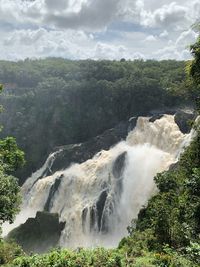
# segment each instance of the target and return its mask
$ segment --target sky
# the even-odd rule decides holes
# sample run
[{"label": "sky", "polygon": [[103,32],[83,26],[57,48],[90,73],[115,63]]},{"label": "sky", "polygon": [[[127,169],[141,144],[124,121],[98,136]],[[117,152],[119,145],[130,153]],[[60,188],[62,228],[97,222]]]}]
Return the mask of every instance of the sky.
[{"label": "sky", "polygon": [[0,59],[11,60],[19,60],[27,58],[62,57],[70,59],[114,59],[118,60],[122,58],[129,59],[155,59],[159,60],[168,59],[186,60],[190,58],[189,45],[194,42],[197,36],[197,32],[193,29],[192,25],[200,19],[200,0],[100,0],[0,0]]}]

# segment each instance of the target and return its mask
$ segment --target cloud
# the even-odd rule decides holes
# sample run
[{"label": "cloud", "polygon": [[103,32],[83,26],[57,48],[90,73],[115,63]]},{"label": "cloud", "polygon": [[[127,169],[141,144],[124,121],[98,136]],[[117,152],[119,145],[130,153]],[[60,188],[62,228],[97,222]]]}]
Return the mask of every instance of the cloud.
[{"label": "cloud", "polygon": [[131,19],[135,20],[142,25],[148,27],[160,27],[169,28],[173,25],[181,25],[185,22],[185,18],[187,13],[188,8],[186,6],[177,4],[176,2],[170,2],[169,4],[165,4],[152,10],[147,8],[144,1],[142,0],[137,0],[132,9],[127,10],[131,13],[130,14],[129,19]]},{"label": "cloud", "polygon": [[52,11],[59,11],[66,10],[69,5],[69,0],[56,0],[58,1],[52,0],[45,0],[45,2],[44,2],[47,9],[51,10]]},{"label": "cloud", "polygon": [[22,59],[28,57],[44,57],[53,56],[76,59],[85,59],[89,58],[96,59],[120,59],[123,57],[129,58],[129,54],[127,50],[123,45],[113,44],[108,44],[101,42],[96,43],[93,36],[91,34],[87,34],[80,30],[78,31],[72,30],[60,31],[49,31],[42,28],[36,30],[19,30],[15,31],[7,38],[5,38],[3,43],[0,43],[0,57],[4,56],[5,59],[10,59],[11,55],[12,55],[14,59],[17,59],[17,55],[15,51],[20,51],[20,58],[18,55],[18,59]]},{"label": "cloud", "polygon": [[71,11],[64,13],[62,12],[57,14],[53,13],[48,14],[44,17],[44,21],[45,23],[49,23],[54,26],[62,28],[81,29],[92,30],[96,30],[101,29],[107,26],[116,16],[117,15],[120,2],[119,0],[109,0],[111,1],[103,0],[92,0],[94,1],[89,1],[85,3],[82,3],[81,8],[79,12],[75,12]]},{"label": "cloud", "polygon": [[153,42],[157,40],[157,38],[155,36],[151,35],[147,36],[145,39],[145,41],[148,41]]},{"label": "cloud", "polygon": [[41,27],[42,26],[47,25],[54,28],[71,29],[100,30],[105,27],[116,18],[120,10],[123,0],[81,0],[77,1],[71,0],[37,0],[33,1],[13,0],[0,0],[0,12],[1,18],[5,21],[14,25],[25,24],[35,24]]},{"label": "cloud", "polygon": [[168,37],[169,35],[168,31],[166,30],[164,30],[164,31],[160,33],[159,37],[164,38]]},{"label": "cloud", "polygon": [[156,0],[151,0],[147,1],[141,0],[132,1],[130,0],[128,5],[126,8],[126,19],[136,22],[146,27],[156,27],[173,30],[181,30],[189,26],[197,20],[200,16],[200,4],[199,0],[194,0],[189,2],[185,0],[175,0],[177,1],[169,0],[160,0],[159,2]]},{"label": "cloud", "polygon": [[169,26],[178,22],[182,22],[182,21],[186,14],[187,10],[187,8],[183,6],[177,5],[177,4],[173,2],[169,5],[165,5],[161,8],[156,10],[153,14],[152,21],[150,21],[151,24],[149,25],[156,26],[160,26],[169,27]]},{"label": "cloud", "polygon": [[21,59],[27,57],[37,57],[58,56],[76,59],[81,58],[100,58],[119,59],[123,57],[130,59],[139,58],[153,58],[160,59],[167,58],[186,59],[190,57],[187,46],[194,41],[197,35],[190,27],[200,16],[200,4],[199,0],[192,0],[189,2],[185,0],[152,0],[145,1],[141,0],[29,0],[0,0],[0,31],[1,35],[0,44],[0,57],[6,59]]},{"label": "cloud", "polygon": [[40,27],[45,26],[66,29],[79,29],[91,31],[104,29],[112,22],[121,20],[135,22],[146,27],[158,27],[166,29],[169,28],[178,30],[188,26],[200,18],[200,4],[199,0],[194,0],[189,3],[185,0],[181,1],[160,0],[159,3],[154,0],[145,1],[143,0],[55,0],[31,0],[27,1],[21,0],[0,0],[0,15],[2,21],[16,25],[27,24],[27,23],[36,25]]},{"label": "cloud", "polygon": [[41,57],[56,56],[68,58],[85,58],[89,57],[89,49],[92,45],[91,42],[92,42],[91,38],[82,31],[75,31],[71,30],[63,31],[49,31],[43,28],[39,29],[35,30],[27,29],[29,30],[17,30],[10,34],[9,33],[9,37],[3,39],[3,42],[0,43],[0,57],[4,57],[5,59],[9,59],[11,54],[16,54],[15,50],[16,51],[21,51],[18,54],[18,59],[22,59],[28,57]]},{"label": "cloud", "polygon": [[191,58],[191,56],[189,50],[189,45],[194,42],[197,36],[197,35],[193,30],[189,29],[188,31],[185,31],[181,33],[178,37],[174,43],[172,40],[169,40],[167,45],[163,48],[159,49],[159,50],[154,52],[154,55],[158,57],[160,59],[174,59],[183,60]]},{"label": "cloud", "polygon": [[113,59],[120,59],[124,57],[127,57],[127,50],[124,46],[110,45],[103,43],[97,43],[96,47],[95,48],[94,58],[97,59],[106,59],[104,58]]},{"label": "cloud", "polygon": [[175,43],[176,46],[180,48],[180,47],[185,48],[191,44],[191,43],[195,42],[195,40],[197,37],[197,33],[196,33],[191,29],[190,29],[186,31],[183,31],[177,39]]},{"label": "cloud", "polygon": [[18,43],[22,45],[23,46],[28,46],[32,44],[37,42],[46,32],[45,30],[41,28],[35,31],[29,30],[31,29],[27,30],[15,31],[14,33],[4,40],[4,44],[8,46],[12,46],[14,42],[15,43]]}]

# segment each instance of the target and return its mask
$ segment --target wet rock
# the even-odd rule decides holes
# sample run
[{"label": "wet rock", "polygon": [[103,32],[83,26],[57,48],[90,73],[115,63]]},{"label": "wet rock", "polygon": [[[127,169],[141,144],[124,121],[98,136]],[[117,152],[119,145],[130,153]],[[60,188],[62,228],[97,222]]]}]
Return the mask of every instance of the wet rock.
[{"label": "wet rock", "polygon": [[156,121],[157,120],[161,119],[164,115],[165,114],[157,114],[153,116],[149,119],[149,122],[153,122],[152,123]]},{"label": "wet rock", "polygon": [[179,110],[181,111],[176,112],[174,119],[179,128],[181,132],[185,134],[189,133],[192,127],[191,121],[192,121],[193,119],[194,121],[197,116],[198,115],[194,112],[187,112],[183,111]]},{"label": "wet rock", "polygon": [[98,228],[99,232],[102,228],[101,226],[102,226],[101,224],[103,212],[105,207],[105,205],[107,198],[108,194],[107,191],[103,191],[100,196],[97,203],[96,204],[97,213],[98,221]]},{"label": "wet rock", "polygon": [[179,166],[179,162],[178,162],[171,164],[169,168],[169,171],[177,171],[177,170]]},{"label": "wet rock", "polygon": [[128,132],[129,122],[122,122],[115,127],[106,131],[102,134],[96,137],[92,138],[86,142],[78,144],[74,144],[60,147],[55,149],[61,149],[62,151],[56,155],[56,158],[51,168],[51,171],[50,171],[46,174],[49,175],[61,169],[64,169],[68,167],[73,163],[81,163],[91,158],[98,152],[102,150],[107,150],[114,145],[122,140],[126,138]]},{"label": "wet rock", "polygon": [[121,178],[125,167],[125,163],[127,155],[127,152],[126,151],[124,152],[117,157],[113,165],[112,172],[115,178],[117,179]]},{"label": "wet rock", "polygon": [[96,208],[94,205],[92,208],[91,206],[90,213],[90,230],[91,232],[97,230],[96,228],[97,216],[96,212]]},{"label": "wet rock", "polygon": [[45,211],[49,212],[52,207],[52,203],[54,196],[58,190],[60,186],[63,176],[62,174],[60,177],[56,178],[56,179],[53,185],[51,186],[47,200],[44,207],[44,211]]},{"label": "wet rock", "polygon": [[37,212],[36,217],[34,218],[28,218],[26,222],[13,230],[8,234],[7,239],[10,240],[15,240],[18,244],[22,246],[23,250],[28,253],[32,252],[37,253],[42,253],[58,245],[58,242],[61,235],[61,231],[64,229],[65,223],[63,222],[59,222],[59,218],[58,214],[51,213],[45,212]]},{"label": "wet rock", "polygon": [[136,126],[138,117],[131,117],[128,122],[129,123],[128,128],[128,132],[132,131]]},{"label": "wet rock", "polygon": [[88,212],[88,208],[84,208],[82,212],[82,228],[84,233],[86,233],[86,229],[87,227],[86,222],[87,224],[86,220]]},{"label": "wet rock", "polygon": [[[93,231],[99,232],[104,230],[102,225],[104,209],[105,207],[108,194],[107,190],[104,190],[100,195],[97,202],[91,207],[90,208],[90,229],[91,233]],[[86,208],[85,208],[82,213],[82,224],[84,232],[86,228],[86,218],[88,213],[88,209]]]}]

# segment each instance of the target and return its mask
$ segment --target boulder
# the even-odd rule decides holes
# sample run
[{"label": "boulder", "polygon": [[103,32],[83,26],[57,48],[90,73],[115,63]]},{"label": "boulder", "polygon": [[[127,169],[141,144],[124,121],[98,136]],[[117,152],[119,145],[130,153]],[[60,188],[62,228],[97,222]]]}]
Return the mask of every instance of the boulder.
[{"label": "boulder", "polygon": [[198,115],[194,112],[188,112],[180,110],[181,111],[176,112],[174,119],[179,128],[181,132],[185,134],[189,133],[192,127],[191,121],[195,120],[195,119],[197,116]]},{"label": "boulder", "polygon": [[23,250],[28,253],[32,252],[35,253],[42,253],[47,251],[52,248],[57,246],[61,235],[62,230],[64,229],[65,223],[63,222],[59,222],[59,218],[58,214],[54,213],[42,212],[37,212],[36,217],[34,218],[28,218],[26,222],[18,227],[14,229],[8,234],[7,239],[9,240],[13,240],[17,243],[22,246]]}]

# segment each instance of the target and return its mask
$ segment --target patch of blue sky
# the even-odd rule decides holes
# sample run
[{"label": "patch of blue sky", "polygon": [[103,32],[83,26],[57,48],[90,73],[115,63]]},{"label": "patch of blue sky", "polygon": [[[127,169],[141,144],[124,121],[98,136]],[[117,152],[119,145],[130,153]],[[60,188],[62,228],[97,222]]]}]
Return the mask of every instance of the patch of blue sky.
[{"label": "patch of blue sky", "polygon": [[150,28],[142,26],[141,25],[129,22],[117,21],[119,22],[114,22],[107,27],[107,29],[101,32],[99,32],[93,33],[94,39],[97,41],[111,41],[116,40],[123,37],[123,33],[130,32],[128,33],[135,32],[139,32],[144,33],[148,35],[158,35],[162,32],[161,29],[155,28]]}]

